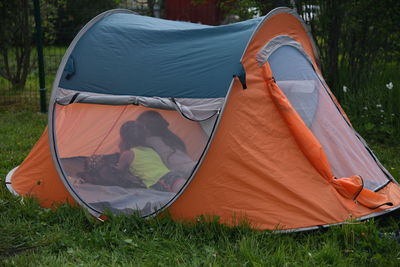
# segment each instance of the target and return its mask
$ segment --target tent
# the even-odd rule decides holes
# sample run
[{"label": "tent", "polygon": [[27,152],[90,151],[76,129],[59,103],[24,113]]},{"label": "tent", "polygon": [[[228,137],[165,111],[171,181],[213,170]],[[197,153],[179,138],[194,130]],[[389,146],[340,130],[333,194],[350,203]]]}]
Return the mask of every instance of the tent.
[{"label": "tent", "polygon": [[305,24],[293,10],[279,7],[264,17],[222,26],[211,26],[139,16],[126,10],[111,10],[97,16],[80,31],[69,47],[59,67],[53,86],[49,109],[48,127],[25,160],[6,176],[7,187],[16,194],[35,196],[43,207],[52,207],[56,203],[69,202],[81,205],[97,218],[104,219],[105,211],[117,214],[139,214],[144,217],[153,217],[166,210],[175,220],[195,221],[198,216],[218,216],[220,223],[234,225],[244,220],[256,229],[269,229],[293,231],[312,229],[342,223],[350,219],[365,219],[396,210],[400,204],[400,187],[356,132],[324,80],[319,67],[317,49]]}]

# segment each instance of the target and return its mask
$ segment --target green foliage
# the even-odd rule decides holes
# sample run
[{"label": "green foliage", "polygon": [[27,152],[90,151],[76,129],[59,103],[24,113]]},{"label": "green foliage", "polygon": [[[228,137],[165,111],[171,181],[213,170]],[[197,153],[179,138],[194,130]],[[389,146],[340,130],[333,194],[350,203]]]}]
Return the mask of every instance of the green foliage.
[{"label": "green foliage", "polygon": [[[8,81],[0,76],[0,110],[7,110],[7,108],[14,108],[18,103],[20,109],[24,110],[39,111],[39,95],[38,68],[34,68],[27,77],[25,85],[25,90],[13,90]],[[44,56],[46,79],[45,84],[47,89],[47,100],[50,98],[51,88],[58,67],[63,55],[67,48],[63,47],[48,46],[44,48]],[[32,54],[36,56],[36,49],[32,48]]]},{"label": "green foliage", "polygon": [[[36,35],[34,16],[33,1],[27,0],[19,0],[13,1],[1,0],[0,5],[0,78],[8,80],[11,84],[11,89],[17,94],[21,93],[30,77],[29,77],[35,66],[35,60],[31,57],[37,55],[31,51],[34,46],[34,41],[37,37]],[[57,17],[55,6],[48,2],[40,1],[41,5],[42,26],[44,34],[43,38],[45,43],[50,44],[54,42],[55,36],[55,30],[53,22]]]},{"label": "green foliage", "polygon": [[78,1],[72,0],[49,0],[53,5],[57,7],[57,15],[54,22],[55,26],[56,34],[56,44],[60,45],[68,45],[83,26],[88,22],[94,17],[104,11],[118,7],[120,0],[96,0],[98,1],[82,0]]},{"label": "green foliage", "polygon": [[368,136],[370,142],[389,144],[387,145],[400,144],[400,89],[400,76],[398,75],[399,63],[391,63],[371,75],[370,81],[366,86],[351,87],[343,84],[345,88],[341,103],[351,120],[355,129],[363,136]]},{"label": "green foliage", "polygon": [[[233,22],[245,20],[267,14],[268,12],[277,7],[284,6],[290,6],[290,0],[275,0],[271,1],[255,0],[218,0],[217,5],[223,13],[225,17],[224,22],[232,23]],[[228,18],[233,15],[236,17],[232,20]]]},{"label": "green foliage", "polygon": [[53,0],[44,0],[46,1],[41,0],[40,3],[41,16],[42,20],[41,20],[43,32],[43,43],[47,45],[53,45],[56,39],[56,31],[57,31],[55,23],[58,19],[58,13],[57,6],[53,3]]},{"label": "green foliage", "polygon": [[400,9],[400,2],[395,0],[376,1],[370,0],[361,1],[355,0],[348,1],[326,0],[315,1],[305,0],[296,3],[300,15],[310,14],[310,10],[304,8],[311,5],[317,6],[309,22],[320,51],[323,72],[326,79],[337,97],[341,100],[343,95],[340,85],[346,84],[356,90],[368,85],[374,74],[389,62],[395,61],[399,59],[400,54],[397,49],[400,41],[398,26],[400,22],[400,14],[392,11]]},{"label": "green foliage", "polygon": [[400,181],[400,163],[399,150],[399,146],[391,146],[374,143],[370,143],[370,147],[374,152],[380,161],[387,169],[397,181]]},{"label": "green foliage", "polygon": [[0,5],[0,76],[10,81],[14,90],[23,90],[28,75],[31,68],[31,53],[33,25],[33,19],[30,13],[32,6],[32,2],[28,0],[14,0],[16,1],[1,0]]}]

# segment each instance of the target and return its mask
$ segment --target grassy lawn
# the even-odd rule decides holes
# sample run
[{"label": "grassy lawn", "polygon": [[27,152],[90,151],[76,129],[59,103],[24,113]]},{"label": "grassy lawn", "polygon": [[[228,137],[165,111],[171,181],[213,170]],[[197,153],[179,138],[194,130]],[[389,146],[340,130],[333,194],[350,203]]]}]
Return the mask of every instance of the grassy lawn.
[{"label": "grassy lawn", "polygon": [[[3,184],[0,188],[0,266],[138,266],[168,265],[201,266],[205,265],[228,266],[244,265],[251,266],[400,266],[400,244],[390,234],[399,230],[399,213],[362,222],[351,222],[325,230],[300,233],[276,234],[266,231],[254,231],[246,227],[227,228],[215,222],[200,222],[195,225],[176,223],[167,218],[146,220],[135,217],[113,217],[104,223],[97,222],[87,216],[82,209],[65,205],[54,211],[40,208],[33,199],[19,198],[10,194]],[[0,112],[0,175],[3,180],[9,170],[21,163],[46,126],[47,115],[26,111],[11,110],[3,108]],[[390,147],[386,145],[372,145],[373,148],[387,168],[398,178],[400,166],[399,147]]]}]

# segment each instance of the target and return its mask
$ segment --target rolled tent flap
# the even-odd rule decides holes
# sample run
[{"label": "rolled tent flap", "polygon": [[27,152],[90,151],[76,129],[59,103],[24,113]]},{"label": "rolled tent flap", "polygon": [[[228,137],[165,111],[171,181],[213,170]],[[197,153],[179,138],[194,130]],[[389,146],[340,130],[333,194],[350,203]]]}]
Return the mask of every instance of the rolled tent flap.
[{"label": "rolled tent flap", "polygon": [[[266,80],[267,87],[273,100],[282,116],[285,120],[290,129],[295,137],[303,153],[305,154],[312,164],[323,177],[328,180],[332,177],[328,161],[326,158],[322,147],[308,128],[298,114],[294,109],[285,95],[280,89],[276,83],[271,79]],[[264,77],[268,77],[266,70]],[[267,65],[264,65],[264,71],[265,69]]]},{"label": "rolled tent flap", "polygon": [[385,205],[392,206],[393,204],[388,198],[387,196],[370,190],[363,187],[363,182],[361,176],[356,175],[351,177],[346,177],[338,179],[334,176],[331,180],[331,182],[338,192],[343,196],[349,199],[355,200],[362,205],[366,207],[371,209],[375,209]]},{"label": "rolled tent flap", "polygon": [[349,199],[355,199],[360,193],[363,188],[363,182],[361,177],[357,175],[354,176],[337,179],[338,178],[334,177],[333,176],[332,183],[338,192],[343,196],[344,196]]},{"label": "rolled tent flap", "polygon": [[137,105],[145,107],[167,110],[175,110],[181,113],[187,119],[195,121],[201,121],[210,119],[220,111],[224,101],[225,97],[215,98],[185,98],[147,97],[128,95],[113,95],[99,94],[87,92],[80,92],[59,88],[59,95],[56,99],[57,104],[63,105],[67,105],[75,103],[100,104],[105,105]]},{"label": "rolled tent flap", "polygon": [[268,67],[263,65],[265,82],[270,94],[280,113],[286,122],[301,150],[311,163],[321,175],[332,184],[339,194],[346,198],[355,200],[365,207],[373,209],[386,205],[392,206],[386,195],[379,194],[363,187],[362,177],[355,175],[351,177],[338,178],[334,177],[330,168],[329,163],[322,147],[309,128],[305,124],[276,83],[272,79],[268,79]]},{"label": "rolled tent flap", "polygon": [[357,197],[356,200],[362,205],[371,209],[375,209],[385,205],[389,206],[393,206],[393,203],[389,200],[387,196],[376,192],[370,191],[372,190],[363,189]]}]

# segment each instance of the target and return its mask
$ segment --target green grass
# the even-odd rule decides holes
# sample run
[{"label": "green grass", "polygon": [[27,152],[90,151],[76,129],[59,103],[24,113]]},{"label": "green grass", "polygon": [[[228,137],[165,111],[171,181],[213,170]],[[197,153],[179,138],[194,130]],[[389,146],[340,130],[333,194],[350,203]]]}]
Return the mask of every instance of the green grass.
[{"label": "green grass", "polygon": [[[363,86],[347,87],[346,93],[342,92],[342,96],[341,103],[347,114],[352,122],[355,129],[363,136],[367,136],[372,142],[400,145],[400,76],[399,74],[400,64],[397,62],[388,63],[383,67],[371,70],[372,76]],[[346,74],[351,76],[351,71]]]},{"label": "green grass", "polygon": [[[362,222],[354,222],[320,231],[285,234],[276,234],[266,231],[254,231],[245,226],[230,228],[220,225],[217,221],[207,222],[201,220],[197,225],[172,222],[167,216],[159,219],[145,220],[136,217],[112,216],[108,221],[101,223],[92,219],[80,208],[62,205],[55,211],[40,208],[34,199],[16,197],[10,194],[3,185],[0,190],[0,266],[147,266],[162,265],[173,266],[177,265],[188,266],[326,266],[400,266],[400,244],[390,237],[390,233],[400,230],[399,213]],[[46,125],[46,115],[27,111],[18,111],[18,107],[12,110],[0,109],[0,176],[4,178],[8,171],[20,163],[26,156]],[[400,167],[399,147],[391,147],[375,144],[373,148],[387,168],[393,168],[398,171]],[[380,233],[388,233],[380,238]]]}]

